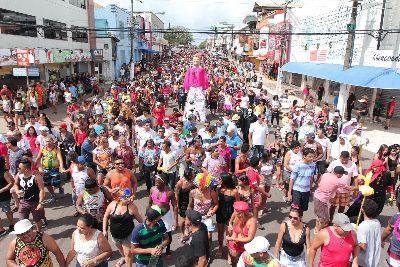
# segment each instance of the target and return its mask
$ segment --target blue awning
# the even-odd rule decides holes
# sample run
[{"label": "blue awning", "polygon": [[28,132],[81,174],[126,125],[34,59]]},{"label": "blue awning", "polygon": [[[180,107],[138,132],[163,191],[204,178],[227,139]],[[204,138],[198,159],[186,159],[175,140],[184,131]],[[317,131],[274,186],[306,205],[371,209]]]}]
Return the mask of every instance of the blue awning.
[{"label": "blue awning", "polygon": [[137,49],[141,50],[146,53],[158,53],[158,51],[152,49],[140,47],[140,48]]},{"label": "blue awning", "polygon": [[300,74],[328,80],[350,85],[370,88],[389,89],[400,89],[400,73],[397,69],[391,68],[385,68],[365,66],[354,66],[345,71],[343,70],[343,66],[338,64],[322,64],[307,62],[290,62],[282,66],[282,71]]}]

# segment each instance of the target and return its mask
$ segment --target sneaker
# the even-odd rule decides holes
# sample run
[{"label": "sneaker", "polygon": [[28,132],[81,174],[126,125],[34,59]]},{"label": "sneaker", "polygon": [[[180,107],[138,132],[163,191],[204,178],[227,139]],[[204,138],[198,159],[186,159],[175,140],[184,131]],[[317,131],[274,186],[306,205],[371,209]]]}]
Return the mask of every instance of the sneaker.
[{"label": "sneaker", "polygon": [[10,232],[14,231],[14,225],[9,225],[8,231]]},{"label": "sneaker", "polygon": [[48,203],[52,204],[56,202],[56,196],[54,195],[49,199]]},{"label": "sneaker", "polygon": [[42,227],[44,228],[48,226],[48,222],[46,218],[44,218],[43,221]]},{"label": "sneaker", "polygon": [[59,189],[59,193],[60,195],[64,195],[64,191],[63,187],[60,187]]}]

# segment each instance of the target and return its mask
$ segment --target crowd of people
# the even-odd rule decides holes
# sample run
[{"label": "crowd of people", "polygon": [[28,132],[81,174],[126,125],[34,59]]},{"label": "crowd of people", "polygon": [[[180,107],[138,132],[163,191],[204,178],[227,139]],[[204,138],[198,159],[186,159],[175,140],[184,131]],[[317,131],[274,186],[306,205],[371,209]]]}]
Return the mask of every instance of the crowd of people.
[{"label": "crowd of people", "polygon": [[[313,266],[320,248],[319,266],[351,266],[374,267],[380,265],[381,244],[393,233],[386,259],[388,266],[400,266],[399,212],[393,216],[382,234],[378,217],[386,204],[400,206],[397,183],[400,145],[382,145],[374,156],[371,166],[363,166],[363,149],[369,142],[360,121],[354,118],[344,120],[342,114],[328,105],[317,107],[295,101],[289,103],[287,94],[271,96],[260,85],[253,64],[221,58],[205,51],[182,49],[169,58],[160,58],[143,63],[142,68],[135,70],[135,79],[116,82],[104,90],[92,80],[95,89],[91,98],[80,88],[80,80],[65,87],[54,102],[53,113],[57,101],[65,101],[67,118],[55,127],[44,112],[40,111],[35,88],[29,88],[23,102],[4,85],[0,93],[9,132],[0,136],[0,207],[7,217],[9,228],[5,229],[0,219],[0,235],[11,234],[16,235],[7,248],[6,266],[52,266],[50,252],[54,254],[59,266],[69,266],[76,256],[77,266],[106,266],[112,253],[111,242],[117,247],[120,258],[115,266],[163,266],[163,261],[172,259],[171,244],[174,232],[178,231],[179,242],[188,245],[190,253],[174,257],[176,266],[208,266],[216,258],[224,258],[231,266]],[[65,192],[71,190],[74,217],[78,216],[69,251],[61,251],[55,240],[45,232],[47,223],[45,207],[51,207]],[[280,195],[282,204],[290,210],[287,218],[277,230],[269,229],[278,236],[272,252],[268,240],[256,232],[265,227],[265,218],[273,218],[275,213],[268,201],[272,192]],[[148,204],[144,214],[137,205],[138,189],[143,183]],[[315,227],[302,221],[303,214],[309,211],[310,200],[314,205]],[[365,184],[374,191],[365,197],[359,188]],[[52,90],[59,91],[59,83],[48,91],[48,101],[52,102]],[[212,236],[217,231],[218,247],[213,249]]]}]

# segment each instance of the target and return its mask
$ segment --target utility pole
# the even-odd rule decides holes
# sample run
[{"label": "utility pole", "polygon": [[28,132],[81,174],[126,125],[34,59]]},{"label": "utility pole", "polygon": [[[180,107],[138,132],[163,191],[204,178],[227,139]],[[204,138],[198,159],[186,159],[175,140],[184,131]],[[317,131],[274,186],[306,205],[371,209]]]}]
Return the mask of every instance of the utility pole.
[{"label": "utility pole", "polygon": [[357,11],[359,3],[359,1],[358,0],[354,0],[353,3],[352,7],[350,23],[348,24],[347,25],[347,29],[349,33],[348,36],[347,44],[345,54],[344,62],[343,66],[343,70],[346,70],[350,68],[352,63],[353,54],[355,37],[356,23],[357,15]]},{"label": "utility pole", "polygon": [[131,21],[130,30],[130,42],[131,46],[130,55],[131,66],[130,67],[130,79],[134,79],[135,68],[134,55],[134,29],[135,21],[133,9],[133,0],[131,0],[131,6],[130,23]]},{"label": "utility pole", "polygon": [[[287,39],[286,41],[287,34],[288,28],[287,30],[287,25],[288,25],[286,21],[287,19],[288,6],[294,1],[292,0],[287,0],[284,7],[284,17],[283,21],[284,25],[283,29],[283,33],[281,36],[280,54],[280,58],[279,65],[277,81],[276,85],[276,89],[280,92],[282,91],[282,70],[281,70],[283,63],[283,57],[284,53],[286,54],[287,46]],[[286,60],[287,62],[288,58],[288,55],[286,55]]]},{"label": "utility pole", "polygon": [[380,50],[381,43],[384,37],[382,39],[383,27],[385,14],[386,4],[387,1],[385,0],[383,0],[382,7],[380,22],[380,25],[379,29],[378,36],[377,50]]}]

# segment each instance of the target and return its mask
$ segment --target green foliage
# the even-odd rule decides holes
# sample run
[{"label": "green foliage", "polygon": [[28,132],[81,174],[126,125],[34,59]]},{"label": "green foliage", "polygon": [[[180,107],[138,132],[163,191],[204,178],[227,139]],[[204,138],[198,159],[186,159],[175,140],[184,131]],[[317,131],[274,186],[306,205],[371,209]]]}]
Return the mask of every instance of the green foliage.
[{"label": "green foliage", "polygon": [[169,32],[164,33],[164,37],[169,43],[171,47],[175,47],[181,45],[187,45],[192,43],[194,39],[192,33],[190,33],[188,29],[184,27],[180,26],[175,26],[177,27],[172,27],[167,31]]},{"label": "green foliage", "polygon": [[207,44],[207,40],[205,40],[201,42],[198,47],[200,49],[205,49]]}]

